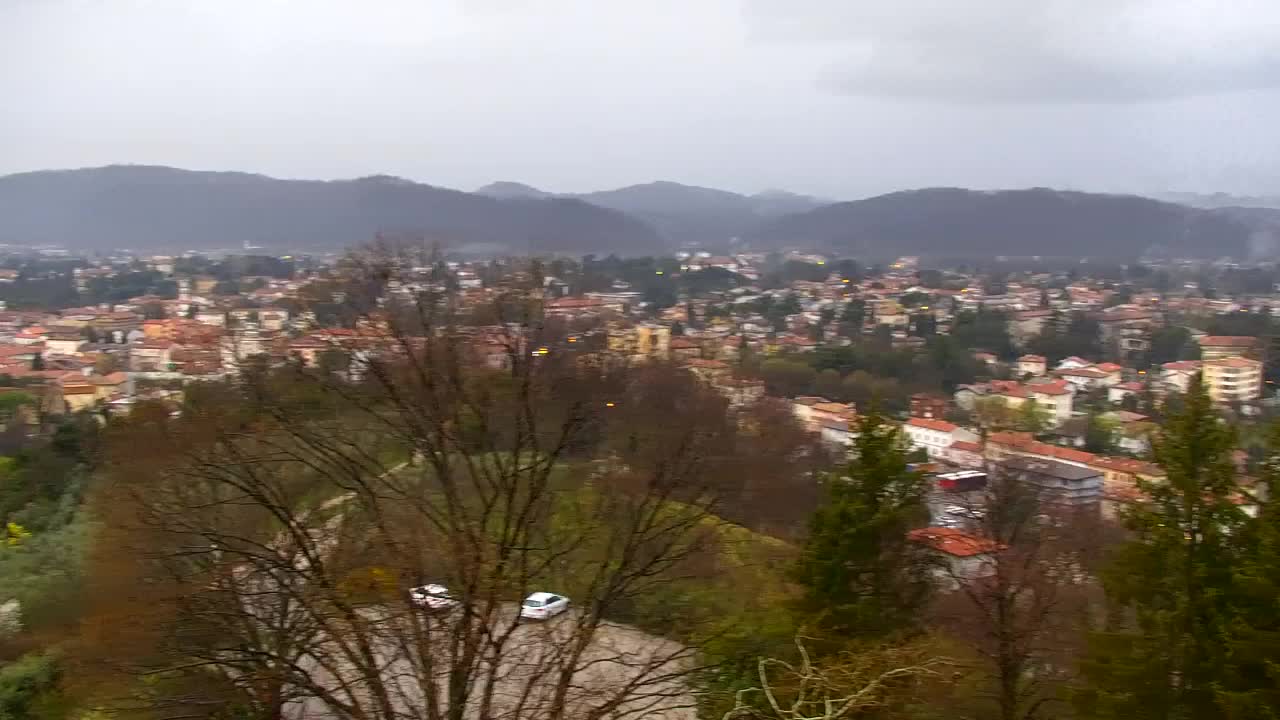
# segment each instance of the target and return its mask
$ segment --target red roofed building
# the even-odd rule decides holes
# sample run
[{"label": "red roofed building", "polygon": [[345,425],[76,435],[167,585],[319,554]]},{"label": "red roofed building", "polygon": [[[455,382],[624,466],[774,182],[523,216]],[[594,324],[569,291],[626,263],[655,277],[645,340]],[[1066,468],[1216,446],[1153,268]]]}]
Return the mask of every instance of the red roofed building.
[{"label": "red roofed building", "polygon": [[597,298],[575,297],[564,297],[547,301],[544,305],[544,313],[551,318],[556,316],[567,317],[599,313],[609,309],[615,309],[620,312],[622,308],[611,308],[608,302]]},{"label": "red roofed building", "polygon": [[1017,372],[1019,376],[1023,376],[1027,375],[1036,376],[1044,375],[1047,370],[1047,362],[1045,357],[1039,355],[1027,354],[1018,358],[1017,363]]},{"label": "red roofed building", "polygon": [[939,527],[927,527],[910,531],[908,539],[927,548],[940,559],[940,565],[934,572],[937,579],[946,586],[953,588],[961,581],[990,576],[994,573],[994,556],[1004,548],[997,542],[953,528]]},{"label": "red roofed building", "polygon": [[976,469],[984,467],[985,463],[982,445],[976,442],[959,440],[952,443],[944,452],[942,458],[946,461],[962,467]]},{"label": "red roofed building", "polygon": [[1143,384],[1136,382],[1129,382],[1115,385],[1108,388],[1108,401],[1112,403],[1120,403],[1127,397],[1131,395],[1135,395],[1143,391]]},{"label": "red roofed building", "polygon": [[903,426],[904,433],[914,448],[925,450],[931,459],[940,459],[945,457],[947,451],[956,440],[975,442],[979,437],[971,432],[944,420],[924,418],[911,418]]},{"label": "red roofed building", "polygon": [[676,360],[700,358],[702,353],[702,348],[699,343],[689,338],[681,336],[675,336],[670,339],[668,345],[671,356]]},{"label": "red roofed building", "polygon": [[1258,338],[1247,336],[1206,336],[1199,339],[1199,343],[1201,350],[1201,356],[1205,361],[1231,357],[1243,357],[1255,350],[1259,346]]},{"label": "red roofed building", "polygon": [[911,417],[940,419],[946,415],[949,404],[948,398],[924,393],[916,393],[911,396],[909,413]]},{"label": "red roofed building", "polygon": [[1259,361],[1243,357],[1225,357],[1217,359],[1204,361],[1202,368],[1204,382],[1211,400],[1220,404],[1245,403],[1251,402],[1261,397],[1263,380],[1263,364]]}]

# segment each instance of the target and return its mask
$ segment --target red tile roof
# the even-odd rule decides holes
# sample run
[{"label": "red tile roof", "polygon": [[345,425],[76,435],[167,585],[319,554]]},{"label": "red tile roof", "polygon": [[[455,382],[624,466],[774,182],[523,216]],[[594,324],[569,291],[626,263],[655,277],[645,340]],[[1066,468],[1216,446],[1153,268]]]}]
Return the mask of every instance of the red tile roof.
[{"label": "red tile roof", "polygon": [[1033,383],[1025,386],[1026,391],[1036,394],[1056,396],[1070,394],[1071,392],[1069,385],[1066,381],[1056,381],[1045,383]]},{"label": "red tile roof", "polygon": [[992,540],[976,536],[954,528],[938,527],[927,527],[910,531],[908,535],[910,540],[925,544],[937,551],[957,557],[968,557],[995,552],[1001,548],[1000,544]]},{"label": "red tile roof", "polygon": [[1214,347],[1236,347],[1249,348],[1255,346],[1258,342],[1257,338],[1248,336],[1204,336],[1199,341],[1200,345]]},{"label": "red tile roof", "polygon": [[1054,374],[1060,376],[1070,376],[1097,379],[1102,379],[1107,377],[1108,373],[1093,367],[1087,367],[1085,368],[1078,368],[1055,370]]},{"label": "red tile roof", "polygon": [[1207,365],[1236,368],[1250,368],[1261,367],[1262,363],[1256,360],[1239,357],[1230,357],[1213,360],[1208,360],[1203,364]]},{"label": "red tile roof", "polygon": [[941,432],[950,433],[956,430],[958,426],[952,423],[941,420],[934,419],[913,417],[907,421],[907,424],[913,426]]}]

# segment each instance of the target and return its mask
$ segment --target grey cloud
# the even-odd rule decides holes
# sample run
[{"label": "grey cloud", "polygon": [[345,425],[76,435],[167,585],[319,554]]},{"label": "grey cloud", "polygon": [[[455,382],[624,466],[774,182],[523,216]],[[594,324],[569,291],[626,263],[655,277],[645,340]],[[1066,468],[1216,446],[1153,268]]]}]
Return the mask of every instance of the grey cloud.
[{"label": "grey cloud", "polygon": [[840,0],[746,0],[746,19],[757,42],[824,46],[829,58],[818,79],[821,86],[836,93],[860,96],[964,102],[1072,102],[1095,103],[1140,102],[1280,87],[1280,5],[1244,0],[1225,4],[1204,0],[976,0],[965,1],[903,0],[881,4]]}]

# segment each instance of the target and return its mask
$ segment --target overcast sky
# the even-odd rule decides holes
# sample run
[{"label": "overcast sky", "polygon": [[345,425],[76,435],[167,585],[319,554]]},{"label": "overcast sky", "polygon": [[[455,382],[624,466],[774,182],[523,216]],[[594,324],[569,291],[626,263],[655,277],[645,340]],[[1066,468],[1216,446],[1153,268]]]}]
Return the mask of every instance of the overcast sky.
[{"label": "overcast sky", "polygon": [[1254,0],[0,0],[0,173],[127,162],[260,172],[283,177],[333,178],[385,173],[467,190],[503,178],[558,191],[580,191],[664,179],[752,192],[772,186],[843,199],[918,186],[1018,187],[1036,185],[1115,191],[1193,190],[1280,194],[1280,1]]}]

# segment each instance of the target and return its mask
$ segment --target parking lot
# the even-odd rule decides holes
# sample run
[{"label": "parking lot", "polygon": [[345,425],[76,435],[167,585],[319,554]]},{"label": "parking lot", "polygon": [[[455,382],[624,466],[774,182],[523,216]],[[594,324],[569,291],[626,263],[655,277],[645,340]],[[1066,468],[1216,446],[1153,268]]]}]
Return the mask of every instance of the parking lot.
[{"label": "parking lot", "polygon": [[[625,625],[606,622],[597,627],[577,659],[569,654],[586,636],[579,611],[572,609],[548,621],[516,621],[517,609],[514,604],[500,613],[489,634],[493,638],[510,631],[500,654],[475,662],[466,716],[482,720],[534,717],[545,714],[537,710],[563,705],[566,718],[598,714],[602,718],[655,718],[659,720],[695,720],[694,698],[682,676],[694,664],[693,651],[674,642]],[[438,697],[446,697],[449,683],[447,641],[448,625],[462,611],[423,613],[418,619],[431,623],[428,633],[417,634],[409,617],[372,617],[383,629],[378,647],[381,686],[390,689],[397,717],[430,718],[423,659],[416,639],[433,636],[440,649],[432,657],[441,664],[434,675]],[[333,717],[338,715],[316,697],[294,703],[288,715],[295,719]],[[335,688],[362,682],[355,668],[337,674],[316,670],[312,674]],[[488,694],[482,710],[481,697]]]}]

